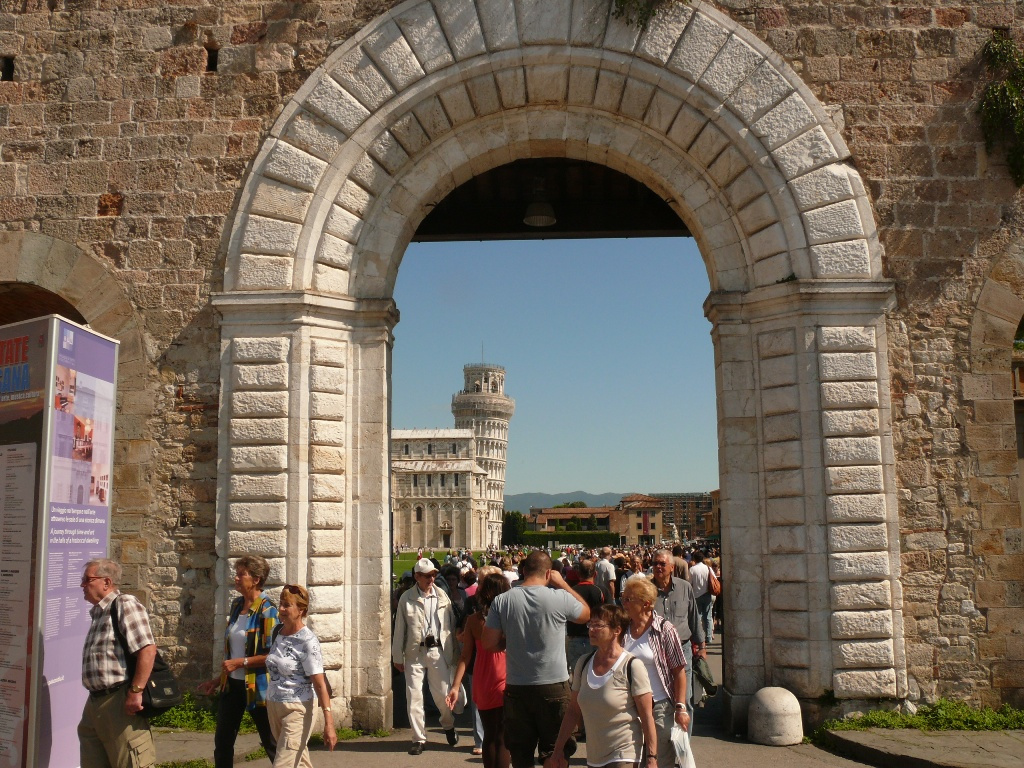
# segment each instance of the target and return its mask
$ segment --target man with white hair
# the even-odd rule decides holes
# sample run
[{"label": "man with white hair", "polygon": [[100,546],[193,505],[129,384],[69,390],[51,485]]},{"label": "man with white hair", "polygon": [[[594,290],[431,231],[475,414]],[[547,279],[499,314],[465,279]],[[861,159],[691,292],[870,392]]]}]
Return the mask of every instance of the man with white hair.
[{"label": "man with white hair", "polygon": [[[143,709],[142,693],[150,677],[157,651],[146,608],[133,596],[120,593],[118,587],[122,574],[121,566],[110,559],[97,559],[86,563],[81,584],[85,600],[94,606],[90,609],[91,624],[83,648],[82,681],[89,693],[78,728],[81,768],[147,768],[155,764],[156,754],[148,720],[138,713]],[[124,638],[127,656],[118,635]],[[116,607],[116,630],[112,610]],[[128,674],[132,665],[135,673]]]},{"label": "man with white hair", "polygon": [[612,551],[610,547],[606,546],[600,550],[600,558],[596,563],[596,571],[594,582],[596,586],[604,591],[607,597],[607,602],[614,602],[616,598],[616,577],[614,565],[611,561]]}]

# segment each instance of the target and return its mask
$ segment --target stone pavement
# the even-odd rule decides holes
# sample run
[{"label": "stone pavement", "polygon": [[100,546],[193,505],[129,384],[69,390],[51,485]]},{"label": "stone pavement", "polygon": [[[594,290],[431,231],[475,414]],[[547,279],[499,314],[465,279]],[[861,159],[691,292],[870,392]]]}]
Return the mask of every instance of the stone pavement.
[{"label": "stone pavement", "polygon": [[[693,747],[699,768],[852,768],[866,764],[887,768],[1020,768],[1024,763],[1024,731],[927,733],[914,730],[883,730],[832,732],[833,747],[841,756],[808,744],[785,747],[769,747],[748,743],[744,738],[725,732],[722,727],[722,694],[697,711]],[[448,748],[434,717],[423,757],[408,756],[409,729],[399,728],[386,738],[365,737],[340,743],[333,754],[322,749],[312,750],[312,763],[319,768],[379,768],[381,759],[386,759],[389,768],[430,768],[442,757],[446,768],[482,768],[481,758],[471,754],[472,736],[466,714],[456,721],[461,740],[455,750]],[[212,762],[213,735],[161,730],[155,733],[159,764],[204,758]],[[235,763],[263,768],[270,763],[263,759],[245,764],[244,756],[260,746],[257,734],[240,736],[236,745]],[[718,681],[721,677],[721,641],[717,636],[709,652],[709,661]],[[585,765],[585,743],[570,762],[573,768]]]}]

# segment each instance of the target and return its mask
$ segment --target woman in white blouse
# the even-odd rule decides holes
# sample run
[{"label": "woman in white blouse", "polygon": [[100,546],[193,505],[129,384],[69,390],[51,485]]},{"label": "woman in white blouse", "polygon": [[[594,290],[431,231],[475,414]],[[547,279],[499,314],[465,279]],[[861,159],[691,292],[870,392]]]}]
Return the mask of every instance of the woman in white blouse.
[{"label": "woman in white blouse", "polygon": [[626,612],[617,605],[603,605],[593,613],[588,626],[590,642],[597,647],[595,652],[579,658],[573,675],[570,703],[561,725],[552,756],[545,761],[544,768],[565,768],[569,765],[564,753],[565,746],[582,718],[587,735],[587,766],[610,768],[653,768],[657,765],[656,734],[652,711],[651,687],[646,667],[623,649],[622,639],[630,623]]},{"label": "woman in white blouse", "polygon": [[270,724],[277,742],[277,750],[274,764],[275,768],[312,768],[308,753],[307,744],[312,730],[314,693],[324,714],[324,741],[332,752],[337,742],[337,736],[331,713],[331,702],[325,680],[319,641],[310,629],[304,625],[309,603],[309,594],[304,587],[289,584],[283,587],[278,609],[281,625],[265,661],[269,676],[268,702],[267,706]]}]

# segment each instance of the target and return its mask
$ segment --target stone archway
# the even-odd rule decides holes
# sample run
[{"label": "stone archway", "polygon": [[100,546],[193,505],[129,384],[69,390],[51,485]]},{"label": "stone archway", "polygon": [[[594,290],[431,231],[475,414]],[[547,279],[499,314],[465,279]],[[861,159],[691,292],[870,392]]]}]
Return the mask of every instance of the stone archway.
[{"label": "stone archway", "polygon": [[701,248],[713,290],[704,307],[714,327],[728,624],[726,688],[741,719],[746,699],[766,683],[787,686],[808,704],[830,691],[841,701],[904,697],[906,690],[884,315],[890,299],[867,195],[839,132],[805,85],[765,44],[710,6],[669,4],[642,34],[612,18],[610,0],[410,0],[393,8],[335,51],[287,105],[254,163],[231,232],[224,292],[214,299],[223,316],[222,424],[231,425],[222,442],[218,501],[222,590],[227,589],[227,558],[256,549],[272,559],[280,577],[307,581],[313,588],[312,619],[348,713],[364,726],[386,723],[389,692],[386,569],[390,532],[387,437],[391,330],[397,318],[390,296],[405,247],[430,206],[471,176],[519,158],[569,157],[608,165],[649,185],[683,217]]}]

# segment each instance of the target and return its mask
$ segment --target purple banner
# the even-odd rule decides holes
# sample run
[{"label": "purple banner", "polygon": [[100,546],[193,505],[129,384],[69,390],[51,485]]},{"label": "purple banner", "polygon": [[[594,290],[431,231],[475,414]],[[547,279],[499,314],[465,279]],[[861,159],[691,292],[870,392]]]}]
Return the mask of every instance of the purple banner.
[{"label": "purple banner", "polygon": [[50,463],[47,533],[43,546],[46,554],[46,583],[42,627],[42,677],[39,694],[39,721],[36,765],[60,767],[79,765],[77,730],[86,694],[81,682],[81,653],[91,618],[79,583],[86,561],[108,555],[117,344],[74,325],[60,320],[53,341],[57,347],[52,408],[53,426],[47,457]]}]

